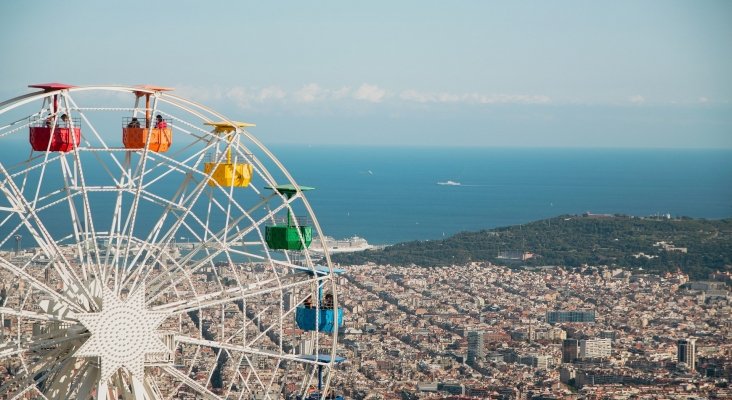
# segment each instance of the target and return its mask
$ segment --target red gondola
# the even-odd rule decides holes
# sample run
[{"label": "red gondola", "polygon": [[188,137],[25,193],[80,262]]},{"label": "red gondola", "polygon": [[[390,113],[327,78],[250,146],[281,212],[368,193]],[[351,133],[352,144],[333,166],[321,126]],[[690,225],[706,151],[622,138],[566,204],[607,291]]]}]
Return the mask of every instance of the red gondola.
[{"label": "red gondola", "polygon": [[[58,114],[49,116],[47,119],[37,121],[31,125],[29,135],[29,141],[34,151],[55,151],[68,152],[79,145],[81,136],[80,121],[76,118],[68,118],[65,113],[59,117]],[[30,85],[29,87],[42,89],[46,92],[58,91],[66,89],[73,88],[74,86],[61,83],[46,83],[42,84]],[[58,102],[58,94],[53,95],[52,112],[57,113],[59,109]]]}]

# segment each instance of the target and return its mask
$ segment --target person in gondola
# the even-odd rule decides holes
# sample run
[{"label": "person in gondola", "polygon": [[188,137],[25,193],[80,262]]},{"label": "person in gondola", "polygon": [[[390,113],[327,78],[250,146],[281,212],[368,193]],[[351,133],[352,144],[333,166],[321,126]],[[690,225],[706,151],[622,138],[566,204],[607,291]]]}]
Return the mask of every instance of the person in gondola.
[{"label": "person in gondola", "polygon": [[303,303],[306,308],[313,308],[312,296],[309,295],[304,301],[304,303]]},{"label": "person in gondola", "polygon": [[129,128],[140,128],[141,125],[140,124],[139,120],[135,117],[133,117],[130,121],[127,126]]},{"label": "person in gondola", "polygon": [[155,128],[159,129],[163,129],[167,128],[167,123],[159,113],[156,117],[156,119]]},{"label": "person in gondola", "polygon": [[323,303],[322,305],[324,309],[333,309],[334,303],[333,299],[333,295],[330,293],[328,293],[324,295]]},{"label": "person in gondola", "polygon": [[60,123],[61,127],[69,127],[69,119],[67,115],[68,114],[62,114]]}]

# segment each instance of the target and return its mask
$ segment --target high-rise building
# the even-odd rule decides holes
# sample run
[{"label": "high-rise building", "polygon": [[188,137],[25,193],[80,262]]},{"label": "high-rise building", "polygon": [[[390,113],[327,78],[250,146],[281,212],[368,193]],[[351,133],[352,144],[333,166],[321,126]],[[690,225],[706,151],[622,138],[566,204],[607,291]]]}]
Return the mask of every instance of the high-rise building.
[{"label": "high-rise building", "polygon": [[561,311],[546,311],[546,319],[548,323],[552,324],[562,322],[584,323],[591,322],[595,322],[595,310],[583,310]]},{"label": "high-rise building", "polygon": [[467,350],[467,363],[472,364],[484,357],[484,348],[483,331],[473,330],[467,332],[468,349]]},{"label": "high-rise building", "polygon": [[562,363],[573,363],[578,357],[579,352],[578,339],[564,339],[562,345]]},{"label": "high-rise building", "polygon": [[677,359],[678,363],[684,363],[689,369],[694,370],[696,363],[696,338],[688,338],[684,339],[679,339],[677,342]]},{"label": "high-rise building", "polygon": [[590,339],[586,340],[580,340],[579,345],[579,357],[583,359],[587,359],[606,358],[610,357],[611,353],[611,339]]},{"label": "high-rise building", "polygon": [[289,311],[294,305],[294,294],[291,292],[285,292],[283,295],[283,307],[285,311]]}]

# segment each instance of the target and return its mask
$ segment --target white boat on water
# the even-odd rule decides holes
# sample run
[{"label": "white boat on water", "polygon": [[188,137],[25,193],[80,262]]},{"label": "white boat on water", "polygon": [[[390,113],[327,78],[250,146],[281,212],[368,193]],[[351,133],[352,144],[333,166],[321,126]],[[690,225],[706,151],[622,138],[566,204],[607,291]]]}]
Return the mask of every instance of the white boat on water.
[{"label": "white boat on water", "polygon": [[437,183],[438,185],[453,186],[459,186],[462,184],[459,182],[454,181],[450,180],[446,180],[448,181],[438,182]]},{"label": "white boat on water", "polygon": [[[367,250],[374,248],[374,246],[369,244],[366,239],[356,236],[350,238],[338,240],[326,235],[324,238],[325,245],[329,253],[338,253],[353,252]],[[309,248],[311,250],[317,252],[323,252],[323,246],[319,240],[313,240]]]}]

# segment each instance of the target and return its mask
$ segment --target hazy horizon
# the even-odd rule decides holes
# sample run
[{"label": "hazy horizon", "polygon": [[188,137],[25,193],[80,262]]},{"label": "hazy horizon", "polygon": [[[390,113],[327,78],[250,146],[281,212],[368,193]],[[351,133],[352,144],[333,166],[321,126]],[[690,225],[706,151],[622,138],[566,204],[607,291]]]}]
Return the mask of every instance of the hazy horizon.
[{"label": "hazy horizon", "polygon": [[[27,93],[29,84],[54,81],[80,85],[107,84],[135,85],[144,83],[174,87],[176,94],[206,105],[234,119],[256,122],[253,132],[266,143],[310,143],[315,144],[545,147],[696,148],[732,148],[732,43],[732,3],[722,1],[694,2],[681,1],[615,2],[607,4],[566,1],[547,3],[469,3],[446,6],[436,2],[345,4],[337,2],[268,4],[247,2],[200,3],[163,1],[150,4],[136,0],[115,4],[100,4],[76,0],[65,2],[5,2],[0,5],[0,34],[9,39],[0,43],[0,50],[5,56],[0,84],[0,100]],[[53,30],[43,29],[43,21],[58,21],[62,15],[68,23],[51,25]]]}]

